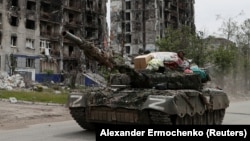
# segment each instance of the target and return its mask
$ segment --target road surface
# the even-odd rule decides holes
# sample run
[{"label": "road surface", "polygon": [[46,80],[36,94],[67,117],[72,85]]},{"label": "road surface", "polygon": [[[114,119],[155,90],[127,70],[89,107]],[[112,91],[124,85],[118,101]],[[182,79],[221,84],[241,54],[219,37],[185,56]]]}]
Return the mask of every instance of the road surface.
[{"label": "road surface", "polygon": [[[46,141],[44,140],[51,141],[94,141],[95,139],[95,133],[93,132],[87,131],[81,128],[80,127],[76,122],[72,120],[67,121],[46,123],[33,125],[28,126],[24,128],[18,129],[0,130],[0,141]],[[226,113],[223,124],[226,125],[234,125],[245,124],[250,125],[250,111],[249,109],[250,105],[250,101],[239,101],[241,102],[236,102],[230,103],[230,107],[226,110]]]},{"label": "road surface", "polygon": [[70,120],[70,121],[57,122],[53,123],[46,123],[34,125],[32,125],[27,128],[18,129],[6,130],[0,130],[0,141],[51,141],[95,141],[95,133],[93,132],[88,131],[84,130],[77,125],[74,120]]},{"label": "road surface", "polygon": [[233,125],[250,125],[250,101],[237,101],[239,102],[234,102],[230,103],[230,105],[228,109],[226,110],[226,114],[224,119],[223,124],[228,125],[226,124]]}]

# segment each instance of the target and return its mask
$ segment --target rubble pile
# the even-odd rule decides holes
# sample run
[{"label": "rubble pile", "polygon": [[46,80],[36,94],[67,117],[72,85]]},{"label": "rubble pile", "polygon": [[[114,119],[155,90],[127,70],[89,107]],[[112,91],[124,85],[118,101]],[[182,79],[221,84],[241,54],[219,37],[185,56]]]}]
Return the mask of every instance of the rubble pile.
[{"label": "rubble pile", "polygon": [[16,74],[11,76],[7,75],[9,74],[5,72],[0,72],[0,89],[13,90],[11,89],[18,88],[24,88],[25,86],[24,80],[22,76],[20,74]]}]

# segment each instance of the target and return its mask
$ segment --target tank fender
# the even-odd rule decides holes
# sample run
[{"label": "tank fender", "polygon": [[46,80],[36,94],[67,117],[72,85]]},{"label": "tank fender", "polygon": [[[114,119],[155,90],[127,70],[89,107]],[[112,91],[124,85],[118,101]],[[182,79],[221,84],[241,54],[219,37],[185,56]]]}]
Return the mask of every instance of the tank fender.
[{"label": "tank fender", "polygon": [[142,107],[142,110],[146,109],[150,109],[160,111],[170,115],[178,115],[181,117],[183,117],[187,114],[191,116],[195,116],[193,115],[198,114],[202,115],[205,111],[206,109],[206,104],[202,101],[200,97],[201,95],[199,92],[195,91],[179,91],[179,93],[175,95],[171,96],[161,95],[149,95],[146,100]]},{"label": "tank fender", "polygon": [[67,108],[68,107],[72,108],[75,107],[73,108],[78,107],[86,107],[87,103],[86,105],[86,95],[85,95],[81,93],[70,93],[68,96]]},{"label": "tank fender", "polygon": [[142,107],[142,110],[149,109],[155,110],[170,114],[177,114],[178,112],[178,110],[174,100],[174,96],[155,95],[149,95],[146,100]]},{"label": "tank fender", "polygon": [[227,94],[223,91],[221,90],[210,88],[208,88],[203,90],[203,96],[205,96],[209,102],[209,103],[213,104],[210,106],[212,106],[211,108],[212,110],[227,109],[225,108],[229,107],[230,101]]}]

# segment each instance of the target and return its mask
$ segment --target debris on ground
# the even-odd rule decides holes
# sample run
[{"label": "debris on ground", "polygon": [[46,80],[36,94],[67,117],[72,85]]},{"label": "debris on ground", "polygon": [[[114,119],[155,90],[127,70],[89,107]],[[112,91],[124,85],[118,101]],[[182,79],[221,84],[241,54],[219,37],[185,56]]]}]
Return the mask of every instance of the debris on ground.
[{"label": "debris on ground", "polygon": [[7,73],[5,72],[0,72],[0,89],[9,90],[13,90],[15,88],[23,88],[25,87],[25,83],[23,78],[20,74],[16,74],[11,76]]}]

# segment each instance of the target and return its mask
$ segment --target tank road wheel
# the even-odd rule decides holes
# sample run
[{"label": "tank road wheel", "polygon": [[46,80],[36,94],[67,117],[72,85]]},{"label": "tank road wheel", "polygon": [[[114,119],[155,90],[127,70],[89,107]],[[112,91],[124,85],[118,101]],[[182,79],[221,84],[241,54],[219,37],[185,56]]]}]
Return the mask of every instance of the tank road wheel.
[{"label": "tank road wheel", "polygon": [[193,116],[191,117],[190,115],[186,115],[183,117],[176,116],[173,124],[176,125],[193,125],[194,123],[193,122],[193,118],[195,118],[195,116]]},{"label": "tank road wheel", "polygon": [[77,107],[79,108],[70,108],[70,113],[75,121],[83,128],[87,130],[94,130],[95,128],[94,124],[93,124],[86,122],[85,112],[85,108],[81,107]]},{"label": "tank road wheel", "polygon": [[184,118],[186,117],[181,117],[177,116],[173,119],[175,119],[173,124],[178,125],[184,125],[185,121]]},{"label": "tank road wheel", "polygon": [[178,115],[171,116],[173,124],[176,125],[221,125],[223,121],[225,113],[225,109],[220,109],[222,110],[206,111],[203,115],[197,114],[193,115],[195,116],[185,115],[184,117],[176,116]]},{"label": "tank road wheel", "polygon": [[163,124],[167,125],[171,125],[172,123],[170,116],[168,114],[161,112],[151,110],[149,111],[148,111],[150,119],[152,124],[158,124],[162,125]]}]

